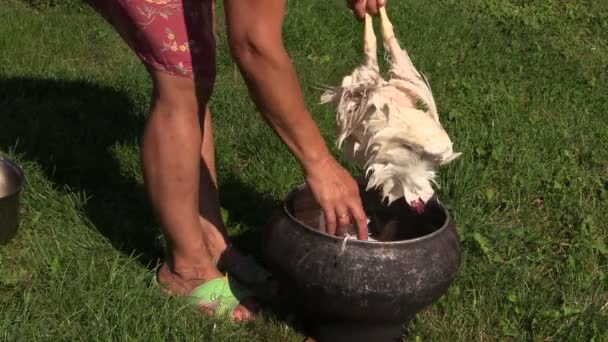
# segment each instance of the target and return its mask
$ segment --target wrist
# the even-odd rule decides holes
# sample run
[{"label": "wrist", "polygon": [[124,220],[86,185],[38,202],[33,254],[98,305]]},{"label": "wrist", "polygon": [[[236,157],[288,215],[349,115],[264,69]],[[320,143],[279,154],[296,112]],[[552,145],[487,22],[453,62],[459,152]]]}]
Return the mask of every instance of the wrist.
[{"label": "wrist", "polygon": [[310,113],[304,108],[299,111],[290,111],[287,117],[286,124],[280,126],[284,126],[278,129],[285,137],[284,139],[291,149],[306,174],[310,173],[319,167],[319,165],[326,164],[328,160],[333,160],[333,156],[317,125],[313,121]]},{"label": "wrist", "polygon": [[306,175],[314,174],[320,168],[335,159],[330,152],[324,144],[323,147],[316,150],[313,149],[307,150],[300,161]]}]

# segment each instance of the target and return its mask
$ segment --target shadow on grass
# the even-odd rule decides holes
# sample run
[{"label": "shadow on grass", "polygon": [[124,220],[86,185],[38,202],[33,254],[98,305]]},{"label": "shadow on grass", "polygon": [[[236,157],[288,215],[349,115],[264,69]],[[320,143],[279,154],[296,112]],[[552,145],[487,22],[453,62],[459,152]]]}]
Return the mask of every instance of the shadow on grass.
[{"label": "shadow on grass", "polygon": [[0,136],[0,147],[7,149],[13,148],[27,159],[36,161],[42,168],[46,175],[59,189],[68,188],[73,191],[84,193],[88,198],[85,204],[86,216],[101,233],[110,240],[114,247],[128,254],[138,255],[141,261],[147,264],[161,257],[155,241],[158,230],[144,191],[143,187],[121,173],[120,165],[111,152],[111,148],[116,144],[133,142],[141,134],[142,118],[135,113],[132,101],[117,90],[81,81],[65,81],[19,78],[0,80],[0,126],[3,132]]},{"label": "shadow on grass", "polygon": [[[111,149],[118,144],[132,145],[141,136],[144,125],[144,114],[137,112],[129,98],[117,90],[80,81],[66,81],[14,78],[0,80],[0,128],[0,148],[6,150],[13,149],[25,159],[37,162],[50,180],[59,188],[86,194],[88,198],[84,206],[85,214],[98,231],[110,241],[114,248],[128,255],[136,256],[144,266],[153,270],[162,259],[162,242],[157,238],[160,234],[159,225],[155,218],[144,188],[133,176],[121,171],[120,162]],[[222,204],[230,213],[230,222],[249,228],[258,227],[264,223],[278,203],[243,184],[235,175],[226,175],[220,185],[220,196]],[[258,234],[255,229],[244,229],[234,235],[233,241],[238,248],[260,259]],[[268,314],[269,319],[283,321],[289,310],[276,302]]]},{"label": "shadow on grass", "polygon": [[229,213],[229,223],[233,226],[241,225],[250,229],[244,229],[235,233],[231,238],[234,242],[242,251],[254,255],[258,260],[262,260],[259,249],[260,244],[258,231],[257,228],[267,224],[271,214],[279,207],[279,201],[256,191],[256,190],[240,181],[235,175],[229,175],[220,181],[220,200],[223,206]]},{"label": "shadow on grass", "polygon": [[[89,198],[85,205],[86,215],[99,232],[107,238],[115,248],[126,254],[133,254],[147,267],[154,268],[162,257],[162,243],[158,238],[160,231],[143,186],[130,175],[121,171],[121,164],[111,149],[118,144],[131,145],[141,136],[144,125],[145,115],[137,112],[131,100],[124,94],[114,89],[80,81],[65,81],[19,78],[0,80],[0,125],[0,148],[7,150],[13,148],[27,159],[38,163],[51,181],[61,189],[66,187],[73,191],[84,193]],[[229,210],[231,221],[249,227],[256,227],[263,223],[276,203],[239,182],[237,177],[230,175],[220,183],[222,205]],[[255,230],[248,229],[235,236],[235,244],[249,253],[259,257],[257,249],[258,242]]]}]

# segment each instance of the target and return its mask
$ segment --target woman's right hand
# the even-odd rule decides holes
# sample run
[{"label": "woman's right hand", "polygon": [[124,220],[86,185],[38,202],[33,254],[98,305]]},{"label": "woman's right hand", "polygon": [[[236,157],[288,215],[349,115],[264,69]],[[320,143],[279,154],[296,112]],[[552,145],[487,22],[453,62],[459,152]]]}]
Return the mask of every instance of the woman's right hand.
[{"label": "woman's right hand", "polygon": [[355,224],[357,228],[357,235],[359,240],[368,240],[368,232],[367,217],[364,211],[359,191],[359,185],[349,172],[340,165],[331,155],[321,161],[305,167],[306,181],[310,188],[315,199],[324,211],[326,224],[326,232],[331,235],[344,236],[351,224]]},{"label": "woman's right hand", "polygon": [[365,14],[368,13],[372,15],[377,15],[380,8],[385,6],[386,0],[347,0],[348,6],[354,13],[357,19],[361,21],[365,18]]}]

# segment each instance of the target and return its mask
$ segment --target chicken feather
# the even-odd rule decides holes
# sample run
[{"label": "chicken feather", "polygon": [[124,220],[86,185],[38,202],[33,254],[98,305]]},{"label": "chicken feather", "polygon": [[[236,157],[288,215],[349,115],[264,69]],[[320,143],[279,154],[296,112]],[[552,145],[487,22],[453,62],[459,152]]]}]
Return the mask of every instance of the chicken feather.
[{"label": "chicken feather", "polygon": [[447,164],[462,155],[454,152],[450,138],[441,125],[434,97],[428,79],[415,68],[407,52],[399,46],[385,8],[381,8],[380,14],[383,42],[386,50],[390,52],[391,67],[388,81],[381,76],[377,59],[376,37],[373,30],[371,16],[366,15],[364,33],[364,50],[366,58],[364,63],[356,68],[342,80],[340,87],[327,87],[321,98],[321,103],[334,103],[338,130],[337,146],[344,152],[345,157],[364,168],[368,179],[367,189],[381,188],[382,198],[390,203],[403,197],[409,205],[419,211],[434,194],[434,187],[438,187],[436,179],[438,166]]}]

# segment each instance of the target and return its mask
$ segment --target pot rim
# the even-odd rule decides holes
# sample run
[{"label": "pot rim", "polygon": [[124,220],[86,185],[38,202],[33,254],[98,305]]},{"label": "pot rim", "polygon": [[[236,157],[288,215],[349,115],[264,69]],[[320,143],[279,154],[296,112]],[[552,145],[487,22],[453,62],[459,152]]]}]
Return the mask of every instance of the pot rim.
[{"label": "pot rim", "polygon": [[15,190],[11,192],[4,196],[0,196],[0,199],[10,198],[11,197],[22,192],[23,189],[26,182],[25,174],[23,170],[17,163],[5,156],[0,156],[0,166],[6,167],[10,168],[18,174],[19,178],[19,183]]},{"label": "pot rim", "polygon": [[[416,238],[403,240],[381,242],[383,241],[374,241],[354,239],[349,239],[349,243],[377,246],[396,245],[403,245],[417,243],[431,238],[446,230],[452,221],[453,221],[451,216],[445,205],[435,196],[435,200],[446,217],[441,227],[431,233]],[[281,206],[284,212],[290,220],[294,221],[297,225],[312,233],[331,240],[338,242],[344,241],[344,238],[330,235],[323,233],[307,225],[292,214],[288,208],[288,204],[295,195],[295,193],[307,187],[307,183],[303,183],[291,190],[283,201]]]}]

